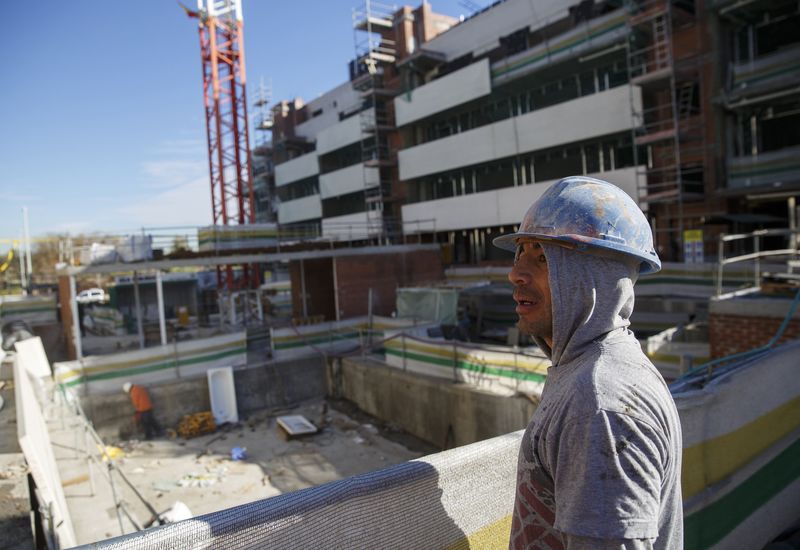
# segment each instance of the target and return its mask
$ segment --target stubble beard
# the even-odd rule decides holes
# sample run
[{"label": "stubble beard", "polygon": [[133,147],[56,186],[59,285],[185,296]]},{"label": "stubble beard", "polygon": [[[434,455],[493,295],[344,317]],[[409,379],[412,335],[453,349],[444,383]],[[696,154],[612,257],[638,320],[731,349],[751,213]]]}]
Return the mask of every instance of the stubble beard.
[{"label": "stubble beard", "polygon": [[528,335],[528,336],[541,338],[543,339],[552,338],[552,324],[550,320],[541,319],[529,320],[520,317],[517,324],[518,329],[523,333]]}]

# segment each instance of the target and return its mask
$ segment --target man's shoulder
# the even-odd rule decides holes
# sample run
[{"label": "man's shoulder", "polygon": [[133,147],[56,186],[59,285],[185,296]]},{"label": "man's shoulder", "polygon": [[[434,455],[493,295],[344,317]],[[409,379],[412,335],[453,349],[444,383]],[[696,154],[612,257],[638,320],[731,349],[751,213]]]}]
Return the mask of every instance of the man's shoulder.
[{"label": "man's shoulder", "polygon": [[601,410],[609,412],[623,414],[646,420],[655,415],[660,416],[664,409],[674,407],[670,393],[663,378],[644,353],[636,340],[631,342],[625,339],[600,343],[585,357],[586,363],[576,374],[576,378],[573,383],[576,396],[580,396],[584,413]]}]

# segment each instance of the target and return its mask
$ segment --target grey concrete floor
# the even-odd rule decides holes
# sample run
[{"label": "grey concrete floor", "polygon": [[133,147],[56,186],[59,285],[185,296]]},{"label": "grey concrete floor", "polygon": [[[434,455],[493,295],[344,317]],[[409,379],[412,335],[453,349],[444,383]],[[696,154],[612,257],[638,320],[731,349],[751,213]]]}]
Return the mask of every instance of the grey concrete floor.
[{"label": "grey concrete floor", "polygon": [[[179,501],[187,505],[195,516],[352,476],[416,458],[435,450],[421,442],[417,445],[399,438],[416,451],[384,437],[385,431],[367,417],[359,415],[357,420],[341,411],[325,407],[321,401],[284,411],[278,414],[301,414],[322,428],[319,433],[299,439],[285,441],[279,435],[275,422],[276,414],[254,415],[240,425],[224,427],[215,433],[187,440],[162,438],[151,441],[105,442],[119,446],[125,454],[118,462],[120,469],[158,513],[164,512]],[[51,438],[59,446],[55,449],[78,544],[93,542],[135,530],[125,519],[121,530],[107,483],[95,467],[89,477],[85,458],[67,447],[83,446],[81,437],[68,420],[61,428],[60,420],[51,424]],[[151,520],[151,514],[133,493],[117,481],[115,489],[141,524]],[[246,447],[247,458],[242,461],[231,460],[231,449],[235,447]]]}]

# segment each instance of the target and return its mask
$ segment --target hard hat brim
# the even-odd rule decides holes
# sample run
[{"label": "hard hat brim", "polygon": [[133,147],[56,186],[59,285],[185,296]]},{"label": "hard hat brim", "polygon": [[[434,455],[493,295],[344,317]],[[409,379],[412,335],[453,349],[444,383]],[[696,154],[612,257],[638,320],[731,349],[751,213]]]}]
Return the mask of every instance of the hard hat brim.
[{"label": "hard hat brim", "polygon": [[516,251],[517,241],[521,238],[530,238],[545,242],[551,242],[555,244],[570,244],[569,248],[582,252],[598,253],[620,259],[620,256],[629,258],[634,257],[640,261],[640,274],[654,273],[661,270],[661,263],[658,257],[646,257],[639,251],[630,247],[611,241],[575,235],[566,235],[556,236],[538,233],[526,232],[517,232],[496,237],[492,242],[494,246],[512,252]]}]

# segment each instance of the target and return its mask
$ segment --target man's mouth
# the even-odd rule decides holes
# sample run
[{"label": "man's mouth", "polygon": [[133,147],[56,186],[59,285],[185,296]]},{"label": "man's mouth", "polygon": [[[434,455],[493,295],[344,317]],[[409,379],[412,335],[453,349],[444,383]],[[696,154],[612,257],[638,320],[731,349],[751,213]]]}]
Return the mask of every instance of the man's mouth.
[{"label": "man's mouth", "polygon": [[526,297],[515,295],[514,299],[517,303],[516,312],[519,314],[524,314],[530,312],[538,304],[538,300],[530,297]]}]

